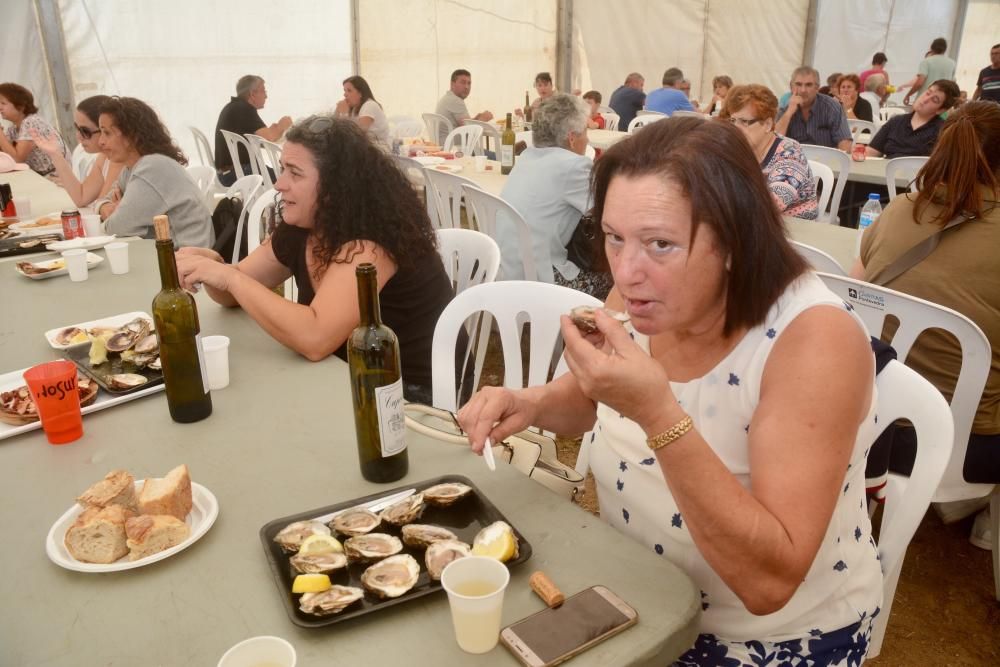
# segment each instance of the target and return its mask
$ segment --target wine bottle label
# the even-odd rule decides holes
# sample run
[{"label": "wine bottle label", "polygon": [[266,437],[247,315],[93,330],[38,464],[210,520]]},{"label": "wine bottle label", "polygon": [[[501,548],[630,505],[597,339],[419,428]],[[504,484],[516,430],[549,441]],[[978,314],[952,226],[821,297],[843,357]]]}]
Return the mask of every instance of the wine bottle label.
[{"label": "wine bottle label", "polygon": [[512,166],[514,163],[514,147],[510,145],[503,145],[501,148],[501,166]]},{"label": "wine bottle label", "polygon": [[209,388],[207,368],[206,367],[201,335],[199,332],[195,337],[196,346],[203,387],[205,394],[209,393]]},{"label": "wine bottle label", "polygon": [[403,407],[403,383],[401,377],[395,383],[378,387],[374,389],[380,436],[382,457],[388,457],[400,453],[406,448],[405,433],[405,423]]}]

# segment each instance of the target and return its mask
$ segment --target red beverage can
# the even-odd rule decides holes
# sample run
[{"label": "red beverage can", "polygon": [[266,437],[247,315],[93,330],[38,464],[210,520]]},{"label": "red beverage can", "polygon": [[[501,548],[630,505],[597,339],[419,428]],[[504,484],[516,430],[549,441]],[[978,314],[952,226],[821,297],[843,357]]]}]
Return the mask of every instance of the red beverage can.
[{"label": "red beverage can", "polygon": [[61,212],[61,219],[64,237],[67,240],[85,237],[85,232],[82,223],[82,219],[78,210],[67,210]]},{"label": "red beverage can", "polygon": [[859,162],[865,161],[866,157],[866,144],[856,143],[853,149],[852,154],[852,160]]}]

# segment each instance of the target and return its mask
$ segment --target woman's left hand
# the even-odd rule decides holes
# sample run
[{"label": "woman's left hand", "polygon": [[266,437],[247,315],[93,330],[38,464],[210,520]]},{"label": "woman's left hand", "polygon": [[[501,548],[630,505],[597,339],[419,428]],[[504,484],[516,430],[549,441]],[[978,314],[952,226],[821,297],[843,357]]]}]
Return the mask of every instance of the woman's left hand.
[{"label": "woman's left hand", "polygon": [[345,99],[341,99],[337,104],[335,108],[335,113],[339,115],[347,115],[349,112],[349,107],[348,103]]},{"label": "woman's left hand", "polygon": [[599,309],[595,317],[598,328],[604,339],[603,346],[599,348],[586,339],[567,316],[561,316],[561,328],[565,344],[565,358],[570,369],[585,395],[592,400],[606,404],[642,427],[657,421],[665,403],[673,399],[666,370],[635,343],[620,322],[609,316]]},{"label": "woman's left hand", "polygon": [[175,253],[178,276],[181,286],[188,291],[197,291],[199,284],[204,284],[218,290],[229,292],[230,282],[237,270],[233,266],[223,263],[215,252],[213,256],[206,253],[198,252],[187,252],[186,248]]}]

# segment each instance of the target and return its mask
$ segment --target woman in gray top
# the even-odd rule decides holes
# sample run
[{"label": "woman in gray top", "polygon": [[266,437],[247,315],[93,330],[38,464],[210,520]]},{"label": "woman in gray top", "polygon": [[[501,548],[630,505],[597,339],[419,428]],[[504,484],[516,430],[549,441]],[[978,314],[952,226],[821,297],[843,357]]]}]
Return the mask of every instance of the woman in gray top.
[{"label": "woman in gray top", "polygon": [[173,141],[154,110],[141,100],[127,97],[112,97],[101,107],[99,121],[101,149],[111,161],[126,165],[108,198],[95,202],[95,208],[105,222],[107,232],[121,236],[132,235],[153,238],[152,218],[163,213],[169,217],[174,242],[177,247],[193,246],[211,247],[214,237],[211,216],[197,186],[185,171],[186,157]]}]

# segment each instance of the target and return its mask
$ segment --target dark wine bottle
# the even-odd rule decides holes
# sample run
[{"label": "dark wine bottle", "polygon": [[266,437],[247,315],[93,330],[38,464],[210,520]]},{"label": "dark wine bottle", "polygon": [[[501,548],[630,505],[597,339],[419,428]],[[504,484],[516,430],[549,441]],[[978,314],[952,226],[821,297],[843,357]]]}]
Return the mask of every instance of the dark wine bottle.
[{"label": "dark wine bottle", "polygon": [[524,118],[526,123],[532,122],[533,111],[532,109],[528,91],[525,92],[525,97]]},{"label": "dark wine bottle", "polygon": [[159,344],[159,352],[169,411],[172,419],[180,423],[196,422],[209,416],[213,412],[200,336],[200,326],[196,305],[192,295],[180,288],[168,218],[164,214],[153,218],[162,290],[153,298],[152,313]]},{"label": "dark wine bottle", "polygon": [[512,128],[512,114],[507,112],[505,131],[502,133],[500,153],[501,173],[505,175],[509,174],[513,168],[515,159],[514,148],[516,141],[516,136]]},{"label": "dark wine bottle", "polygon": [[360,323],[348,339],[347,349],[359,459],[362,476],[369,481],[383,483],[396,481],[408,473],[408,456],[406,448],[402,377],[398,343],[395,333],[381,322],[376,267],[369,263],[363,263],[356,268]]}]

